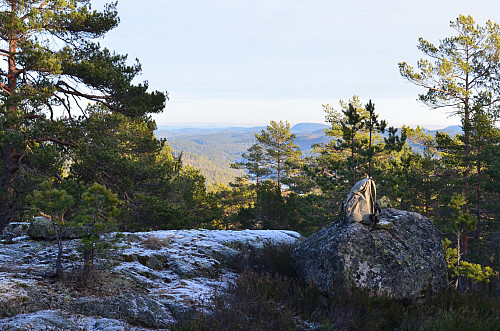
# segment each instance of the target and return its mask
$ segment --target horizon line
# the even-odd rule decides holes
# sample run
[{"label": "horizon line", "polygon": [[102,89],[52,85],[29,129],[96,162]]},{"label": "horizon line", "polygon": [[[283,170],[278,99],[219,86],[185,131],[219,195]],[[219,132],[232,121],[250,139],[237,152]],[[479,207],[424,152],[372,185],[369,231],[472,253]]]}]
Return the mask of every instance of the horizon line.
[{"label": "horizon line", "polygon": [[[161,127],[169,127],[177,129],[217,129],[240,128],[266,127],[269,123],[264,124],[260,123],[234,123],[212,122],[181,122],[177,123],[165,122],[158,123],[157,121],[157,130],[161,129]],[[431,130],[444,129],[451,127],[462,127],[459,125],[433,124],[431,125],[417,125],[423,128]],[[292,127],[298,124],[319,124],[329,126],[326,122],[321,123],[319,122],[300,122],[294,123],[290,123],[291,127]],[[412,125],[408,127],[417,127]]]}]

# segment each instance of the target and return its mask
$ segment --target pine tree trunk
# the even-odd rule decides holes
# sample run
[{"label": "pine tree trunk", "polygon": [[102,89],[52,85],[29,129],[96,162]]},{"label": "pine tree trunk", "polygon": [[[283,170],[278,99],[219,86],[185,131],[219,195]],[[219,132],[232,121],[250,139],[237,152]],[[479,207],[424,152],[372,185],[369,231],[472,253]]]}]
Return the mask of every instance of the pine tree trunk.
[{"label": "pine tree trunk", "polygon": [[460,242],[461,238],[461,232],[459,229],[457,232],[457,276],[456,289],[459,290],[460,290],[461,283],[460,266],[460,262],[461,252],[460,254],[461,248]]},{"label": "pine tree trunk", "polygon": [[2,165],[2,169],[0,181],[0,230],[1,230],[12,221],[14,210],[14,205],[15,193],[12,184],[12,180],[15,173],[19,169],[17,162],[16,156],[14,153],[14,149],[10,144],[6,143],[1,147]]},{"label": "pine tree trunk", "polygon": [[476,170],[477,172],[477,176],[476,197],[476,215],[478,223],[479,223],[480,219],[480,210],[481,190],[482,170],[482,164],[481,160],[482,154],[481,156],[482,151],[480,139],[479,141]]},{"label": "pine tree trunk", "polygon": [[[13,220],[13,216],[15,209],[15,191],[12,184],[15,173],[19,170],[19,161],[22,154],[18,153],[19,147],[12,141],[3,143],[0,149],[2,160],[2,170],[0,180],[0,231]],[[16,67],[17,37],[13,36],[9,36],[9,46],[7,84],[5,89],[8,94],[5,104],[7,109],[5,116],[10,124],[3,128],[4,132],[20,132],[19,115],[19,108],[15,101],[13,101],[16,92],[18,72]],[[10,6],[13,13],[16,10],[17,2],[13,1]]]},{"label": "pine tree trunk", "polygon": [[62,233],[61,228],[54,223],[54,227],[56,238],[58,250],[57,258],[56,263],[56,270],[57,276],[59,280],[63,280],[62,258],[63,251],[62,240]]},{"label": "pine tree trunk", "polygon": [[[470,140],[471,126],[469,97],[465,98],[464,107],[463,127],[464,135],[464,151],[463,160],[465,164],[464,166],[463,177],[464,184],[462,192],[466,200],[465,208],[464,212],[466,213],[469,212],[469,185],[471,165],[470,164],[471,147]],[[461,246],[461,250],[457,251],[462,254],[465,259],[467,257],[468,243],[468,234],[464,231],[462,234],[463,241]],[[467,72],[465,80],[466,82],[466,91],[468,92],[470,88],[469,76]],[[467,60],[469,59],[469,55],[467,55]]]},{"label": "pine tree trunk", "polygon": [[84,249],[84,262],[82,280],[83,286],[86,287],[87,285],[88,277],[90,273],[91,267],[91,261],[90,263],[91,257],[91,251],[86,246]]},{"label": "pine tree trunk", "polygon": [[12,213],[13,207],[10,203],[10,199],[2,194],[2,196],[0,199],[0,230],[3,230],[11,221],[12,217]]},{"label": "pine tree trunk", "polygon": [[368,166],[369,164],[368,176],[371,177],[371,173],[372,157],[372,127],[370,127],[369,136],[369,152],[368,150],[369,155]]},{"label": "pine tree trunk", "polygon": [[352,179],[351,188],[356,182],[356,171],[354,157],[354,134],[351,141],[351,153],[352,171]]}]

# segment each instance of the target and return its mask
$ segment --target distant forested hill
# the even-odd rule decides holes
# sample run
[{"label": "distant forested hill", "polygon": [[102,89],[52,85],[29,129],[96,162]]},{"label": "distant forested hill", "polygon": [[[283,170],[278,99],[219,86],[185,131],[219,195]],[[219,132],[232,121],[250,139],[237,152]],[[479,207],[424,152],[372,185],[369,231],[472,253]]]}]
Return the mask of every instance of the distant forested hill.
[{"label": "distant forested hill", "polygon": [[[170,135],[167,139],[168,144],[172,147],[174,154],[178,155],[182,152],[184,163],[190,165],[199,170],[204,175],[207,180],[207,185],[212,185],[218,182],[227,185],[236,177],[245,174],[242,170],[231,169],[230,164],[236,161],[241,155],[245,151],[254,143],[254,131],[248,132],[224,132],[189,135],[184,132],[179,132],[178,134]],[[157,137],[162,138],[161,132]]]},{"label": "distant forested hill", "polygon": [[[265,127],[241,128],[243,127],[225,128],[191,128],[159,127],[155,133],[158,138],[166,138],[168,143],[177,155],[182,152],[184,163],[191,165],[197,169],[206,177],[208,186],[218,182],[226,185],[233,181],[235,177],[245,174],[242,170],[231,169],[229,165],[241,159],[241,154],[245,152],[250,146],[256,142],[255,137],[255,133],[259,132]],[[312,152],[311,145],[327,141],[323,129],[328,127],[327,125],[314,123],[301,123],[292,127],[292,131],[297,135],[295,142],[306,156]]]},{"label": "distant forested hill", "polygon": [[[207,185],[212,185],[217,182],[227,185],[236,177],[245,174],[242,170],[231,169],[229,165],[241,159],[241,155],[255,142],[255,133],[259,132],[265,127],[246,128],[242,127],[224,128],[180,128],[163,126],[158,128],[155,133],[158,138],[165,138],[177,156],[182,152],[184,163],[200,170],[207,180]],[[311,145],[326,142],[330,139],[324,135],[324,129],[330,126],[317,123],[299,123],[292,127],[291,131],[297,136],[294,141],[300,148],[304,156],[309,156],[312,152]],[[436,131],[445,132],[453,136],[460,132],[460,127],[448,127],[441,130],[427,131],[434,135]],[[422,147],[414,146],[417,150]]]}]

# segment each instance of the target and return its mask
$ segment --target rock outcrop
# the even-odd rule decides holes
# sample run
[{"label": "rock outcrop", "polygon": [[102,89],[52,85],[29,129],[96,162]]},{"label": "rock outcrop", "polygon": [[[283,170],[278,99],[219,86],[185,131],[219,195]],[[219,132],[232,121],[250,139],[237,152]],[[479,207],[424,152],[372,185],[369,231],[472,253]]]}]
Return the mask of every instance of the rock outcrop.
[{"label": "rock outcrop", "polygon": [[[142,328],[163,329],[180,319],[188,316],[201,307],[206,308],[214,292],[221,291],[238,277],[235,267],[251,253],[268,246],[294,245],[300,241],[301,235],[293,231],[275,230],[218,231],[200,230],[174,230],[123,234],[114,245],[118,248],[108,254],[108,267],[96,278],[99,283],[94,283],[91,291],[78,291],[57,283],[54,278],[57,249],[55,242],[46,240],[32,240],[26,236],[13,240],[8,244],[0,244],[0,330],[41,330],[50,329],[73,330],[143,330]],[[67,275],[74,275],[78,265],[80,239],[64,240],[63,266]]]},{"label": "rock outcrop", "polygon": [[138,325],[153,328],[167,328],[174,319],[170,311],[153,299],[147,296],[134,293],[127,293],[123,295],[100,298],[85,297],[74,300],[67,309],[68,311],[89,316],[96,316],[113,319],[124,320],[133,325]]},{"label": "rock outcrop", "polygon": [[297,247],[294,253],[294,259],[298,272],[305,280],[313,282],[326,292],[333,292],[340,286],[368,290],[372,295],[387,296],[392,298],[414,300],[440,291],[447,287],[447,270],[440,235],[430,219],[416,213],[387,208],[381,211],[379,225],[375,228],[358,223],[337,222],[315,233]]},{"label": "rock outcrop", "polygon": [[23,237],[27,235],[27,232],[30,225],[30,223],[26,222],[13,222],[11,223],[10,223],[3,229],[1,237],[7,242],[10,242],[15,238]]},{"label": "rock outcrop", "polygon": [[20,331],[29,330],[59,330],[72,331],[89,330],[108,331],[131,330],[145,330],[131,327],[128,323],[114,319],[95,317],[90,317],[82,315],[67,313],[62,311],[48,310],[41,310],[34,313],[21,314],[14,317],[0,320],[0,327],[4,330]]}]

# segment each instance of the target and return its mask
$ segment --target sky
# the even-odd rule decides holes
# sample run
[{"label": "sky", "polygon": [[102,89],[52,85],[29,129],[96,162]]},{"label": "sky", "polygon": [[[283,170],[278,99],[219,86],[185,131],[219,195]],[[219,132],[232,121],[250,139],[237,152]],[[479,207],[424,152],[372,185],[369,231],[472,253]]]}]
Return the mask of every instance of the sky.
[{"label": "sky", "polygon": [[[419,36],[438,45],[439,40],[454,35],[449,23],[461,14],[470,15],[482,26],[488,20],[500,23],[500,0],[428,0],[412,1],[390,0],[175,0],[120,0],[117,5],[121,23],[100,42],[104,46],[120,54],[128,54],[130,63],[138,57],[143,70],[138,82],[147,80],[152,90],[168,91],[170,98],[163,113],[154,117],[159,125],[198,126],[249,126],[266,125],[271,121],[288,120],[292,125],[301,122],[324,123],[323,103],[338,109],[338,100],[349,100],[355,94],[366,104],[371,99],[380,118],[387,120],[391,126],[418,125],[433,129],[460,124],[459,118],[450,116],[450,110],[432,110],[415,99],[425,91],[403,79],[399,73],[398,62],[406,61],[413,66],[422,55],[417,48]],[[92,1],[93,9],[100,9],[106,1]]]}]

